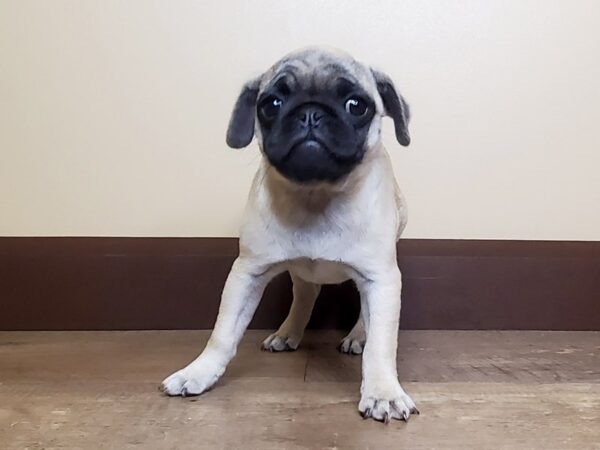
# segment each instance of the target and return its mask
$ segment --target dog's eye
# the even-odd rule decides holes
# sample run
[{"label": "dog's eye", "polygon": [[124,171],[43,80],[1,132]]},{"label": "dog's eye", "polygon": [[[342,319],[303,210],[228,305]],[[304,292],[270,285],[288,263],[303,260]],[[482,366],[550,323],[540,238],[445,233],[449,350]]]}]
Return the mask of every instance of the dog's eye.
[{"label": "dog's eye", "polygon": [[273,119],[278,114],[283,102],[281,99],[275,96],[269,96],[261,102],[260,111],[263,116],[268,119]]},{"label": "dog's eye", "polygon": [[367,102],[362,99],[357,97],[354,97],[347,100],[345,104],[345,108],[346,112],[355,116],[363,116],[366,112],[368,107]]}]

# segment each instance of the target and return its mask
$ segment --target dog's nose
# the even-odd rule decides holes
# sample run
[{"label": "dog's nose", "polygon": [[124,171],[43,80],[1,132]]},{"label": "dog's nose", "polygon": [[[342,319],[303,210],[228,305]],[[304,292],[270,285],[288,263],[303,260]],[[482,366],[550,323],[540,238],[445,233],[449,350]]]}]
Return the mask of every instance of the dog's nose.
[{"label": "dog's nose", "polygon": [[321,109],[315,106],[309,106],[302,108],[299,112],[298,117],[303,127],[308,128],[317,128],[319,125],[324,115]]}]

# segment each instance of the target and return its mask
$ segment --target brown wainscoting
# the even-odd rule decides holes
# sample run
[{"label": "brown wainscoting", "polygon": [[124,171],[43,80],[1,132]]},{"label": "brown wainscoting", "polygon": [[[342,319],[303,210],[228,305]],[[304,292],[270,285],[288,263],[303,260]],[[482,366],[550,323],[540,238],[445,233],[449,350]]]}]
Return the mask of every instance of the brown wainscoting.
[{"label": "brown wainscoting", "polygon": [[[206,329],[212,327],[217,313],[221,289],[237,251],[237,238],[20,238],[0,237],[0,330]],[[600,330],[600,242],[455,240],[428,240],[406,239],[398,244],[399,263],[403,274],[403,298],[401,327],[407,329],[503,329]],[[324,287],[309,325],[314,328],[349,328],[357,316],[358,296],[352,283]],[[252,323],[251,328],[276,328],[285,316],[291,300],[290,277],[284,275],[275,279],[268,288]]]}]

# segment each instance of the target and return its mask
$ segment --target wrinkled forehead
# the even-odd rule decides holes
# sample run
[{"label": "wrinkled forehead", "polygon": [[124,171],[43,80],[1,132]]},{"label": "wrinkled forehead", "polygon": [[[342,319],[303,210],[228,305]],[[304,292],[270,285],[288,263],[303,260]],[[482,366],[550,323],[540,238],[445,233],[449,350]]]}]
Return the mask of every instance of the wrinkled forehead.
[{"label": "wrinkled forehead", "polygon": [[309,92],[318,92],[338,89],[342,86],[357,85],[371,95],[376,88],[371,71],[362,64],[343,54],[338,55],[326,52],[314,51],[307,51],[291,54],[279,61],[267,71],[263,77],[260,87],[261,92],[277,84],[285,83],[292,89],[299,89]]}]

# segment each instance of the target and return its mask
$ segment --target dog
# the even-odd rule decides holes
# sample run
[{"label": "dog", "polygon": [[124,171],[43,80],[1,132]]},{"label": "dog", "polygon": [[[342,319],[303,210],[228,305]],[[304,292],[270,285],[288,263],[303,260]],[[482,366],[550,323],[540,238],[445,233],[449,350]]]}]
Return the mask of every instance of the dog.
[{"label": "dog", "polygon": [[258,305],[265,287],[275,275],[288,270],[293,282],[293,302],[287,317],[278,330],[263,342],[263,348],[272,351],[296,350],[300,342],[322,284],[339,283],[350,279],[355,282],[361,296],[361,314],[356,324],[340,345],[341,352],[362,354],[362,379],[358,409],[362,416],[387,423],[391,419],[406,420],[418,411],[413,401],[400,385],[397,375],[396,356],[401,299],[401,274],[397,264],[396,243],[406,225],[407,213],[405,201],[396,182],[389,157],[381,141],[382,118],[386,115],[393,119],[397,141],[403,146],[409,146],[409,107],[388,76],[361,63],[341,51],[311,47],[288,54],[263,74],[245,84],[235,104],[228,128],[226,142],[232,148],[247,147],[255,135],[263,157],[252,184],[240,232],[239,253],[226,280],[215,327],[203,352],[192,363],[163,380],[161,388],[169,396],[200,395],[215,384],[236,352],[236,348]]}]

